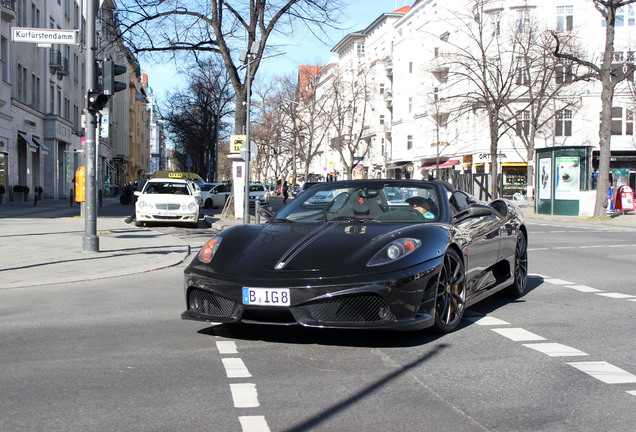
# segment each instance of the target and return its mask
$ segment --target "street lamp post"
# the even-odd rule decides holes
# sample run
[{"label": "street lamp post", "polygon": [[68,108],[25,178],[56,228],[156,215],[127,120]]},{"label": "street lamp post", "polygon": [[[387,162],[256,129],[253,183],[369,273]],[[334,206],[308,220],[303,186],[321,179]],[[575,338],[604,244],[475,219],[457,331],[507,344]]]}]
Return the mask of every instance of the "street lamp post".
[{"label": "street lamp post", "polygon": [[[241,51],[239,59],[246,68],[246,123],[245,128],[246,132],[245,155],[245,173],[244,177],[245,181],[244,195],[244,205],[243,224],[250,224],[249,208],[249,191],[250,165],[251,153],[250,130],[250,117],[251,95],[251,64],[256,60],[259,43],[255,40],[247,53]],[[261,59],[277,56],[286,53],[282,52],[266,56],[262,56]]]}]

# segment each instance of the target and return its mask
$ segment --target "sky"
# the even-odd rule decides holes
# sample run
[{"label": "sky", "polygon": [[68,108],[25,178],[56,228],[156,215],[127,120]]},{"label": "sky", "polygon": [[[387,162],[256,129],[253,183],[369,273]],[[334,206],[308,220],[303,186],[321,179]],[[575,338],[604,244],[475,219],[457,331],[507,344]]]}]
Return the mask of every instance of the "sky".
[{"label": "sky", "polygon": [[[343,13],[347,30],[330,34],[327,43],[323,44],[308,32],[296,35],[292,38],[270,37],[269,42],[276,43],[276,52],[282,52],[286,54],[264,59],[261,63],[256,79],[260,79],[270,76],[296,74],[300,64],[326,64],[333,55],[330,51],[346,34],[364,29],[383,13],[391,12],[406,5],[412,5],[415,0],[345,0],[348,5]],[[141,61],[142,72],[148,74],[149,83],[160,104],[164,100],[168,92],[173,92],[183,85],[184,80],[173,64],[159,64],[145,63]]]}]

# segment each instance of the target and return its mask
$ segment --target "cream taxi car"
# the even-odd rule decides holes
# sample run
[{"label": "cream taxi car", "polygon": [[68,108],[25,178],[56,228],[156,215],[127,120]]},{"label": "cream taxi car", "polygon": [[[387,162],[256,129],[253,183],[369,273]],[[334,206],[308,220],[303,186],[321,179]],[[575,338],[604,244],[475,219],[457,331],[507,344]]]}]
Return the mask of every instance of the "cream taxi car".
[{"label": "cream taxi car", "polygon": [[177,178],[153,178],[148,180],[141,191],[135,192],[137,199],[135,207],[137,224],[156,223],[184,223],[193,227],[197,227],[200,211],[201,191],[189,180]]}]

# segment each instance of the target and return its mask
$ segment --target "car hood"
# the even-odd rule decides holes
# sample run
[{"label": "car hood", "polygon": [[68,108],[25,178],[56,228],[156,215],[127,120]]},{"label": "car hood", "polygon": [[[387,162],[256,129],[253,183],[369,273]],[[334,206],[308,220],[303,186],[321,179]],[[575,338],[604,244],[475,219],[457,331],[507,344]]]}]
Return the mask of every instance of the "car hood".
[{"label": "car hood", "polygon": [[196,199],[195,197],[190,195],[168,194],[142,194],[138,199],[151,203],[156,204],[181,204],[185,202],[189,202]]},{"label": "car hood", "polygon": [[[327,222],[321,224],[273,223],[262,225],[240,225],[221,232],[222,241],[211,263],[214,273],[268,277],[293,273],[300,277],[318,276],[323,277],[357,275],[398,270],[418,264],[441,255],[445,250],[451,234],[447,226],[440,224],[396,224]],[[392,263],[375,267],[368,267],[367,263],[383,248],[392,241],[403,237],[410,237],[422,240],[422,246],[409,256]]]}]

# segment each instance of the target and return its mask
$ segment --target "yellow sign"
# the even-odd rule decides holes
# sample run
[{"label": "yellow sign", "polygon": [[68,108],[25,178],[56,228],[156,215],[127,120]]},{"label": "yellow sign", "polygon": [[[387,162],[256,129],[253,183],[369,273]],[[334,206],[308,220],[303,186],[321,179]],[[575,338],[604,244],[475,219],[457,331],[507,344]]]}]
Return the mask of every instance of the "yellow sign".
[{"label": "yellow sign", "polygon": [[247,139],[246,135],[232,135],[230,139],[230,153],[239,153],[244,150],[246,150],[244,147],[244,143],[245,143]]}]

